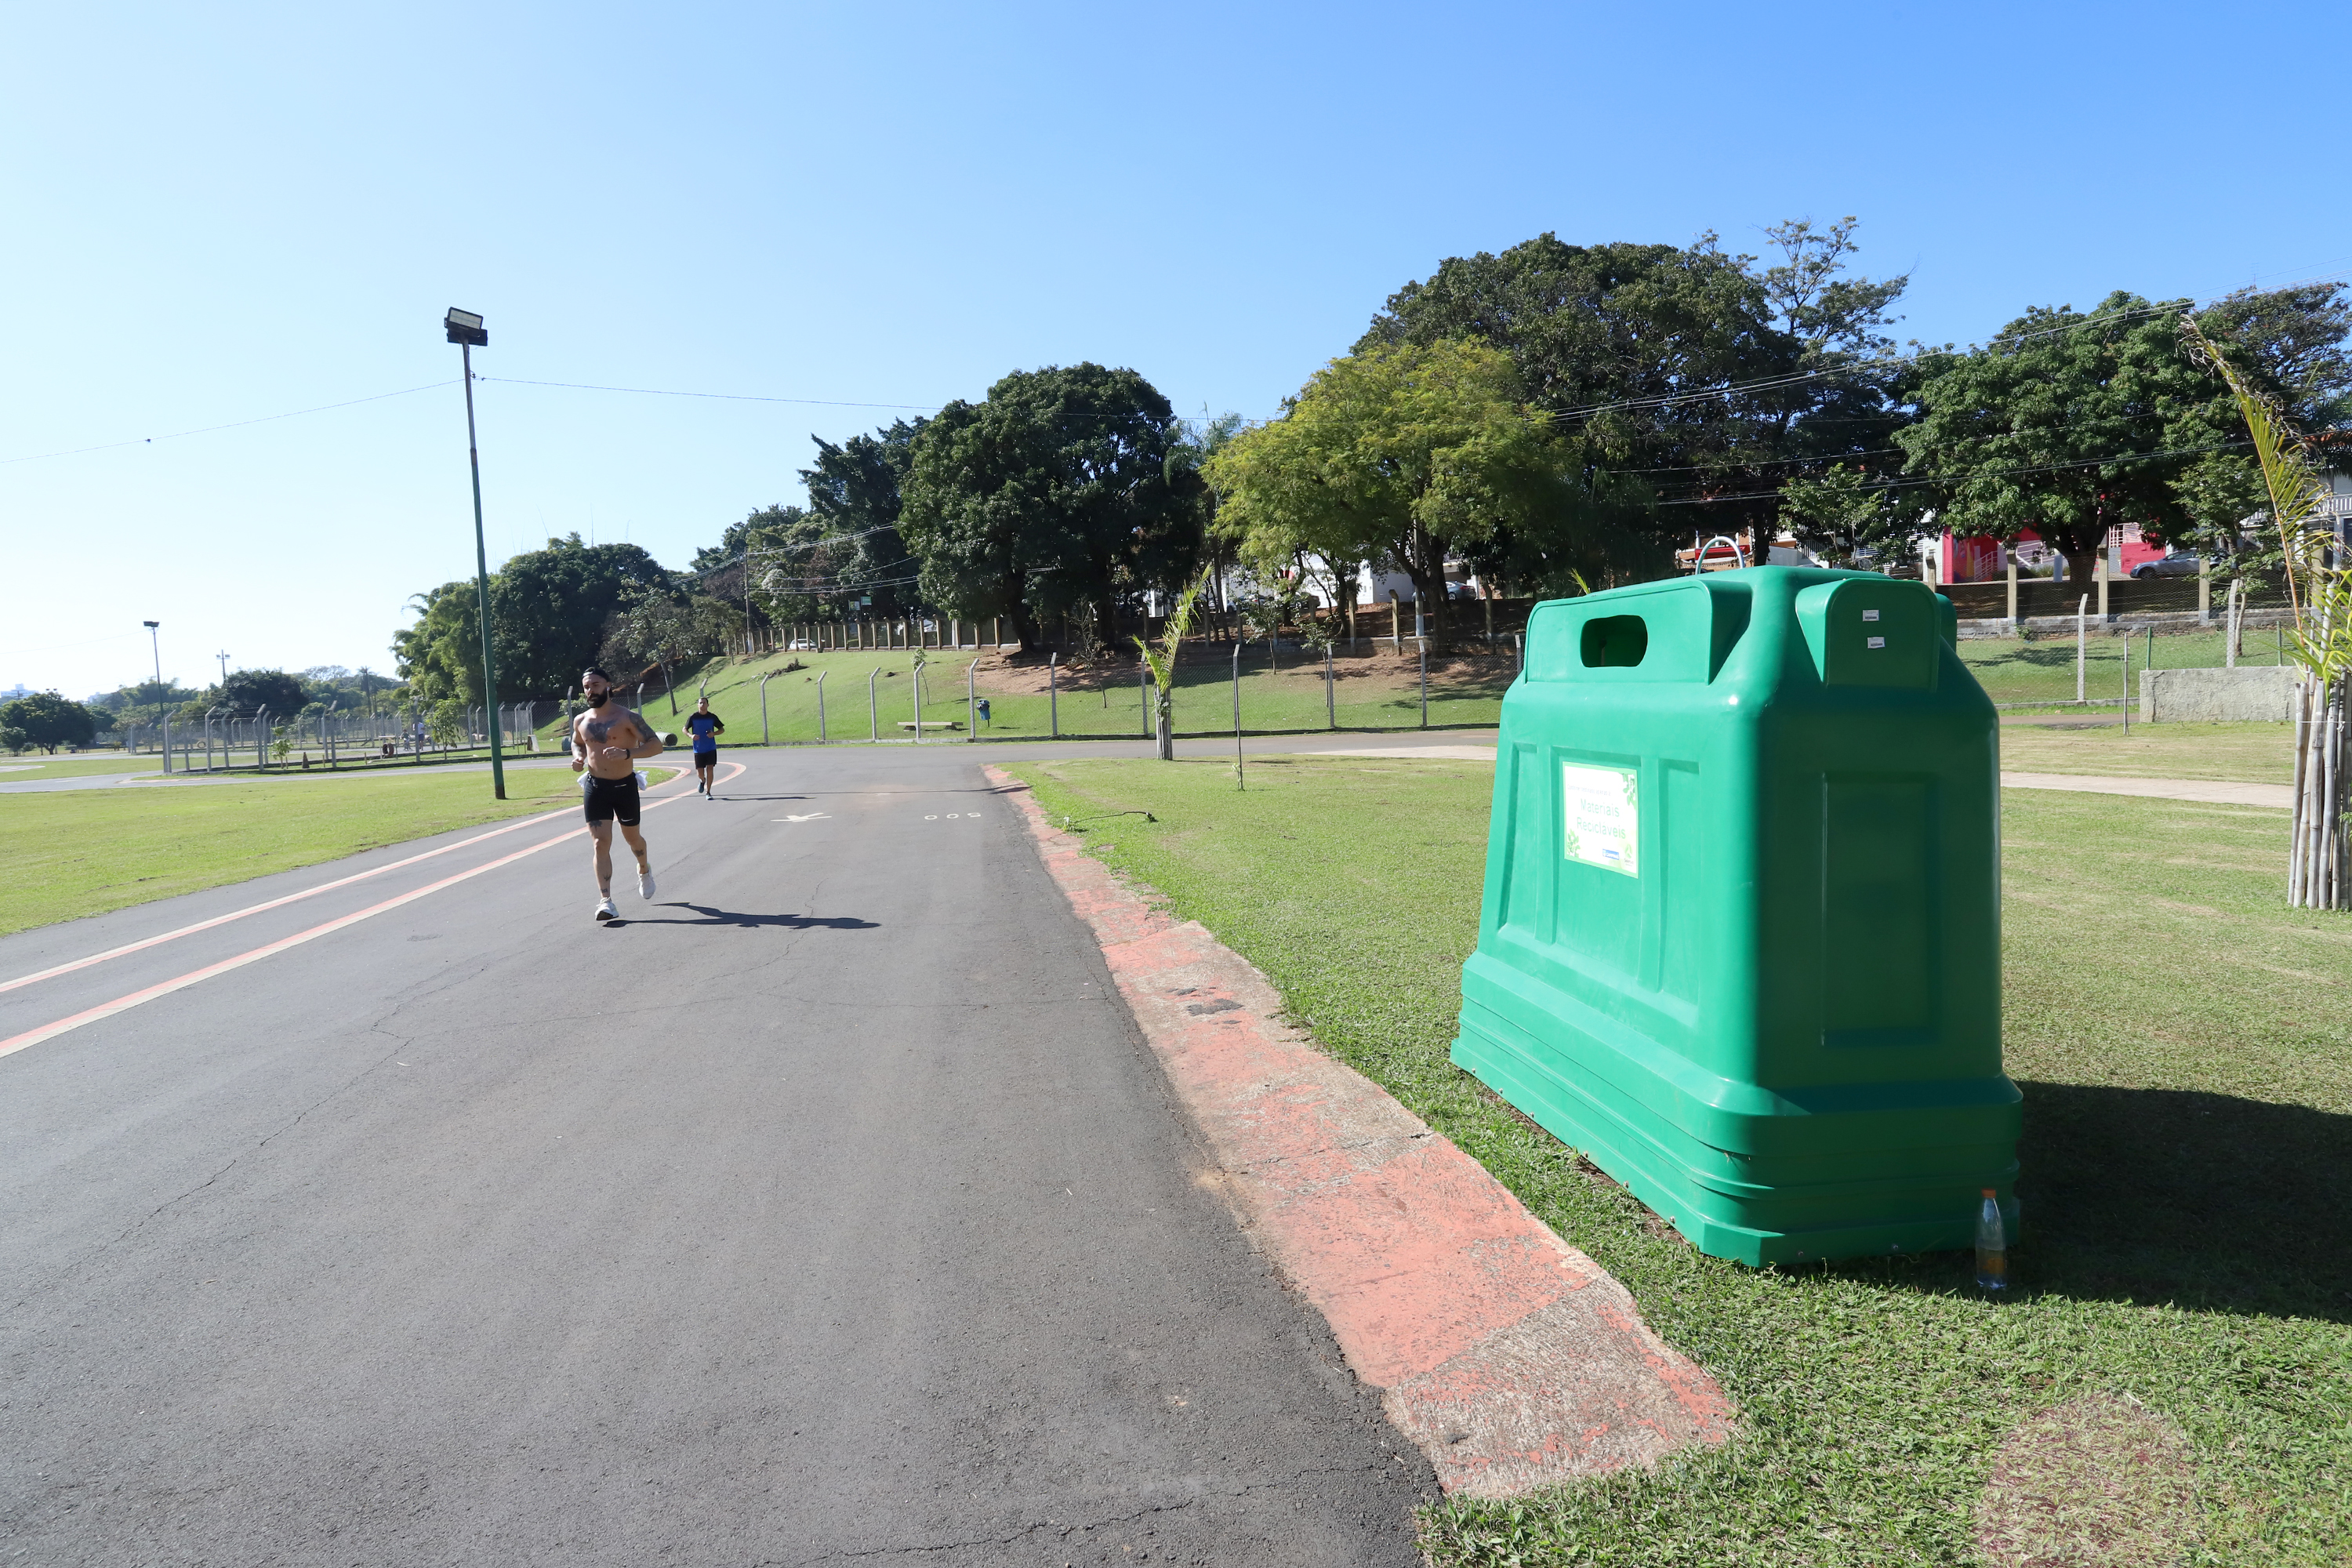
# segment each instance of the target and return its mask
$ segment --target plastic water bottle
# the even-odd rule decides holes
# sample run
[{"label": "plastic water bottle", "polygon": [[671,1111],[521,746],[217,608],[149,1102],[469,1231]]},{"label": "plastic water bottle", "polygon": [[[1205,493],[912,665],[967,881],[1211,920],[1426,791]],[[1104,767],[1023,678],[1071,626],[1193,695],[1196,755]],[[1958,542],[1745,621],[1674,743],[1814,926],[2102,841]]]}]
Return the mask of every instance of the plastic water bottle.
[{"label": "plastic water bottle", "polygon": [[2008,1284],[2005,1226],[1995,1189],[1981,1189],[1981,1204],[1976,1228],[1977,1281],[1980,1289],[1989,1291],[2003,1291]]}]

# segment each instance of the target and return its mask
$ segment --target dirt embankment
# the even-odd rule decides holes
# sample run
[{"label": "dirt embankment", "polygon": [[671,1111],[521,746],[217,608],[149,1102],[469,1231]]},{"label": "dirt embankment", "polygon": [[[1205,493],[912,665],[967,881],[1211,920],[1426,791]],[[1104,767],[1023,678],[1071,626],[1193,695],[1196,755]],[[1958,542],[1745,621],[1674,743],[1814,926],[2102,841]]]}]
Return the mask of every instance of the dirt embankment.
[{"label": "dirt embankment", "polygon": [[[1375,646],[1366,639],[1350,654],[1343,646],[1333,653],[1334,678],[1349,686],[1402,689],[1419,685],[1420,660],[1411,643],[1401,652],[1385,643]],[[1494,656],[1475,653],[1431,654],[1428,668],[1433,691],[1493,688],[1498,693],[1517,673],[1516,657],[1508,651]],[[1043,655],[1015,660],[992,649],[981,654],[975,689],[990,695],[1045,695],[1048,689],[1048,663]],[[1097,692],[1107,686],[1131,688],[1139,680],[1139,660],[1115,658],[1059,662],[1053,678],[1061,693]],[[1321,681],[1324,668],[1321,657],[1286,644],[1271,664],[1265,643],[1252,642],[1242,649],[1241,668],[1252,679],[1276,679]],[[1187,643],[1179,659],[1180,679],[1186,684],[1231,672],[1234,646],[1228,642]]]}]

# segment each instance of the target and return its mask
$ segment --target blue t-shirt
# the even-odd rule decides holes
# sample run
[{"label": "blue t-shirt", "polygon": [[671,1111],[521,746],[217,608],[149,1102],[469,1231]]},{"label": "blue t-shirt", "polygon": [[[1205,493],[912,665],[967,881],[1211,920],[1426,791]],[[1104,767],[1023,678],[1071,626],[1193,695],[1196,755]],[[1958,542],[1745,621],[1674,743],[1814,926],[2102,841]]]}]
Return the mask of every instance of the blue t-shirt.
[{"label": "blue t-shirt", "polygon": [[716,734],[724,731],[723,723],[714,715],[697,713],[688,718],[684,725],[692,736],[692,750],[698,754],[713,753],[717,751]]}]

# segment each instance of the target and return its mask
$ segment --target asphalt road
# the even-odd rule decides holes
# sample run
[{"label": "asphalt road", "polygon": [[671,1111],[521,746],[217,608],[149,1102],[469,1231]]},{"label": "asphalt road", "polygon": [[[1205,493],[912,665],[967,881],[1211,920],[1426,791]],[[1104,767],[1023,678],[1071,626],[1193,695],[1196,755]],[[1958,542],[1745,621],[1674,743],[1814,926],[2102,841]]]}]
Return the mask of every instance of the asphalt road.
[{"label": "asphalt road", "polygon": [[[570,817],[464,833],[0,940],[0,1563],[1413,1563],[1410,1510],[1434,1493],[1429,1470],[1345,1370],[1319,1318],[1271,1278],[1219,1200],[1098,956],[978,766],[999,747],[730,752],[749,771],[705,803],[680,779],[645,819],[661,889],[647,905],[621,879],[623,922],[595,925],[586,845]],[[19,978],[372,870],[357,881],[28,984]]]}]

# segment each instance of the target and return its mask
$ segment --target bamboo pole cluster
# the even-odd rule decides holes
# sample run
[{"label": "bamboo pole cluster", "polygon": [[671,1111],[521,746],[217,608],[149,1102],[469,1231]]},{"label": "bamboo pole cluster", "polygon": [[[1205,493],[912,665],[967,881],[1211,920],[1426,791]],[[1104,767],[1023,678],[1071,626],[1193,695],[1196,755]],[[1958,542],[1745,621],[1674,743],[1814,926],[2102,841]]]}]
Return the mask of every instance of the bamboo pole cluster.
[{"label": "bamboo pole cluster", "polygon": [[[2293,660],[2302,672],[2295,700],[2295,782],[2290,833],[2289,907],[2352,910],[2352,876],[2347,867],[2347,833],[2352,833],[2352,792],[2347,791],[2347,701],[2352,687],[2352,563],[2324,505],[2326,490],[2301,437],[2278,405],[2252,384],[2189,318],[2182,318],[2183,346],[2227,384],[2248,428],[2270,500],[2272,519],[2280,537],[2294,625]],[[2230,641],[2234,646],[2239,628],[2234,615]]]},{"label": "bamboo pole cluster", "polygon": [[2347,850],[2352,848],[2352,832],[2347,832],[2347,771],[2352,764],[2352,725],[2347,725],[2347,680],[2324,680],[2308,675],[2297,685],[2295,703],[2295,772],[2288,893],[2290,908],[2352,909],[2352,866],[2347,866]]}]

